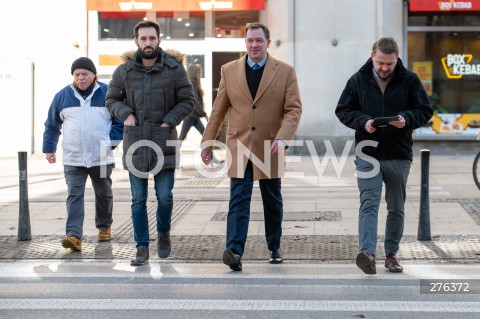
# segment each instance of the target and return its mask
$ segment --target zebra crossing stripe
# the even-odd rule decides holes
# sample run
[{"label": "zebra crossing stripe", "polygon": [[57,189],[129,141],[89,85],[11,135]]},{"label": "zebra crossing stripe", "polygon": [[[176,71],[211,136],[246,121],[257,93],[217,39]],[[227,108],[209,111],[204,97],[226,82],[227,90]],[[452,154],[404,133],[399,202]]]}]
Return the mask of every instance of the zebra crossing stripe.
[{"label": "zebra crossing stripe", "polygon": [[441,301],[437,302],[421,301],[383,301],[327,300],[321,301],[299,300],[233,300],[203,299],[77,299],[73,300],[69,299],[0,299],[0,310],[53,310],[66,309],[127,310],[214,310],[247,311],[251,310],[260,311],[333,311],[337,312],[354,311],[382,312],[386,309],[393,309],[397,312],[432,312],[441,313],[445,312],[466,313],[480,313],[480,302],[447,302]]}]

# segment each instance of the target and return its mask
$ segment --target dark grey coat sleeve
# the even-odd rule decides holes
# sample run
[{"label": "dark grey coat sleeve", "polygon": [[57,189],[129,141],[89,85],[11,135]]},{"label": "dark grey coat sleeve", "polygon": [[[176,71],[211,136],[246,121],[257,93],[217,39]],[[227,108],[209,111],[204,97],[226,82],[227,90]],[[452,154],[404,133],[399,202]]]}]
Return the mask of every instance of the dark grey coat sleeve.
[{"label": "dark grey coat sleeve", "polygon": [[111,115],[123,121],[130,115],[134,113],[134,109],[130,106],[125,103],[126,94],[125,91],[125,74],[126,70],[120,65],[114,72],[111,80],[109,84],[108,89],[106,96],[106,106],[109,111]]}]

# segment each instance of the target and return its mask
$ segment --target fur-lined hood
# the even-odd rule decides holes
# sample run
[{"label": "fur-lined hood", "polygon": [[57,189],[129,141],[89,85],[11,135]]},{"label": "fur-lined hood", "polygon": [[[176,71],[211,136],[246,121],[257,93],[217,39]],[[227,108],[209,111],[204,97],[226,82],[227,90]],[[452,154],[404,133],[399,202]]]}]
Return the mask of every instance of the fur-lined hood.
[{"label": "fur-lined hood", "polygon": [[[184,54],[179,51],[172,49],[163,50],[164,52],[173,58],[177,61],[182,65],[184,65],[185,59],[185,54]],[[122,62],[125,63],[133,58],[137,51],[135,50],[125,51],[121,56]]]}]

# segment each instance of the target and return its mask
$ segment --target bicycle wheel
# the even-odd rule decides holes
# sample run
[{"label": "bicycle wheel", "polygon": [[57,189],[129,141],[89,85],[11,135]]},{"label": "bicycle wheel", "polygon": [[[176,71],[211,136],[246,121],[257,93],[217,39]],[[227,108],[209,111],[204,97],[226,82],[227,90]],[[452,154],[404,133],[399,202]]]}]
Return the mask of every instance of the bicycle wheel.
[{"label": "bicycle wheel", "polygon": [[479,163],[480,159],[480,151],[476,156],[474,161],[473,164],[473,174],[474,180],[478,188],[480,189],[480,167]]}]

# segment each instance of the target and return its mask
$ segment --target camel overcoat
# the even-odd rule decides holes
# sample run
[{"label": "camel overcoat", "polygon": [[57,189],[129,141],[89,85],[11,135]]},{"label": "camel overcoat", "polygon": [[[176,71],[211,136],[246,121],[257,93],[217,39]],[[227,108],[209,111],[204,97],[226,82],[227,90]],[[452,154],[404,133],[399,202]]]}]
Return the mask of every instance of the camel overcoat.
[{"label": "camel overcoat", "polygon": [[215,139],[224,119],[228,114],[228,123],[226,145],[231,157],[227,154],[228,176],[235,178],[243,178],[248,159],[252,160],[254,176],[254,180],[264,179],[279,178],[284,175],[285,165],[285,156],[270,155],[270,145],[276,138],[288,143],[293,139],[299,123],[302,111],[301,99],[295,71],[293,67],[281,61],[274,59],[269,53],[255,99],[252,98],[247,82],[245,70],[247,55],[239,59],[223,65],[221,69],[221,78],[218,94],[214,102],[212,112],[202,139],[202,148],[211,149],[212,142],[204,143]]}]

